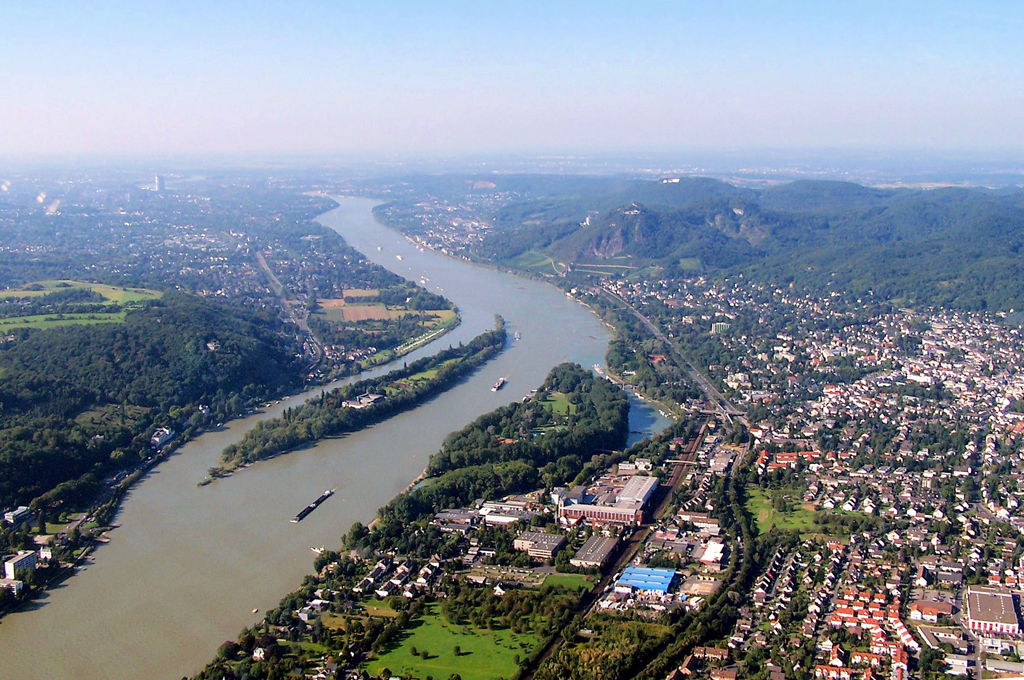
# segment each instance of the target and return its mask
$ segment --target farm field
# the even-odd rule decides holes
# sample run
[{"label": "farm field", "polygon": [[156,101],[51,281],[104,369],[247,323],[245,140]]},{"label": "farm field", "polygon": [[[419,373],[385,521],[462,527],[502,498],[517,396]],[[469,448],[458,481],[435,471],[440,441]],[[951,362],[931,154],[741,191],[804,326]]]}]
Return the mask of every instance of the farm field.
[{"label": "farm field", "polygon": [[391,315],[385,306],[381,305],[347,305],[342,309],[344,321],[349,322],[355,322],[369,320],[383,320],[390,319]]},{"label": "farm field", "polygon": [[146,289],[117,287],[102,284],[88,283],[69,280],[55,280],[29,283],[19,288],[0,290],[0,300],[39,298],[48,294],[79,289],[89,289],[102,296],[106,305],[110,305],[110,312],[97,311],[93,302],[88,308],[89,312],[75,313],[75,303],[65,303],[70,309],[60,313],[30,314],[0,318],[0,333],[20,328],[44,329],[72,325],[85,325],[107,323],[124,323],[126,315],[125,308],[143,302],[160,298],[161,292]]},{"label": "farm field", "polygon": [[375,297],[379,295],[379,290],[375,289],[347,289],[343,291],[343,298],[354,298]]},{"label": "farm field", "polygon": [[126,303],[157,299],[161,297],[162,293],[148,289],[116,287],[103,284],[89,283],[70,280],[51,280],[30,283],[18,288],[0,290],[0,298],[7,298],[36,297],[63,290],[78,288],[85,288],[93,290],[112,302],[121,303]]}]

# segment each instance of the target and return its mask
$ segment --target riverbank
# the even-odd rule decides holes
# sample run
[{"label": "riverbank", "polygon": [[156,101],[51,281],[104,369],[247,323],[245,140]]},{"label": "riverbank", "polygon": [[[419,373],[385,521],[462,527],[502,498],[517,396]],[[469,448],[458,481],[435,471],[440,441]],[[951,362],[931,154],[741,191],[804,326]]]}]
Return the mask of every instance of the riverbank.
[{"label": "riverbank", "polygon": [[[425,249],[439,256],[455,261],[521,278],[533,280],[550,286],[562,292],[565,296],[586,308],[613,334],[618,333],[618,328],[607,320],[596,308],[575,294],[573,290],[558,286],[555,282],[565,277],[549,276],[469,256],[450,254],[434,247],[427,241],[410,235],[384,221],[374,208],[373,215],[375,220],[384,227],[401,236],[416,247]],[[675,420],[683,416],[686,412],[680,405],[653,398],[621,376],[614,373],[605,362],[604,367],[607,377],[614,382],[627,387],[637,398],[655,406],[664,418]],[[327,196],[337,202],[338,196]],[[601,364],[594,364],[596,369]],[[384,204],[380,202],[375,208]]]},{"label": "riverbank", "polygon": [[[447,624],[461,626],[452,642],[467,645],[485,630],[511,630],[513,636],[535,631],[539,634],[524,636],[514,649],[526,655],[527,663],[552,640],[551,633],[565,627],[579,603],[579,589],[594,585],[586,577],[525,568],[509,569],[477,561],[478,554],[463,540],[457,546],[431,522],[438,510],[472,515],[469,505],[477,498],[496,499],[529,492],[531,513],[540,513],[544,488],[584,475],[588,478],[625,458],[627,396],[624,391],[579,365],[557,365],[530,399],[505,405],[448,436],[443,449],[430,460],[431,484],[418,489],[414,484],[381,509],[368,529],[355,525],[346,536],[347,558],[342,551],[323,551],[317,561],[317,574],[306,578],[302,587],[286,596],[251,633],[259,637],[286,625],[292,633],[275,653],[309,674],[317,672],[323,654],[333,655],[346,673],[364,669],[380,673],[419,634],[414,631],[439,620],[428,609],[435,601],[477,603],[481,595],[508,604],[510,599],[527,598],[550,609],[543,626],[537,626],[533,611],[512,624],[509,620],[484,623],[476,616],[466,620],[447,606],[442,607]],[[208,666],[199,678],[215,678],[240,673],[242,665],[253,678],[270,677],[272,665],[249,662],[248,656],[226,654]],[[501,565],[515,556],[510,547],[519,527],[488,527],[478,539],[492,553],[503,551]],[[431,643],[431,654],[407,657],[402,672],[424,678],[419,661],[440,651]],[[390,612],[385,628],[366,626],[356,633],[352,623],[383,612]],[[468,587],[467,579],[489,578],[502,583],[497,589]],[[505,675],[513,675],[523,660],[509,653],[501,666]],[[323,636],[311,621],[322,612],[321,626],[345,631],[345,636]],[[324,597],[306,621],[297,616],[313,598]],[[507,587],[514,574],[527,581],[520,590]],[[316,642],[324,648],[310,654],[309,642]],[[546,462],[552,469],[542,478],[541,467]],[[493,542],[495,534],[503,534],[507,540]],[[482,679],[497,670],[491,665]]]},{"label": "riverbank", "polygon": [[[118,530],[92,553],[92,565],[21,612],[8,616],[0,627],[0,677],[73,677],[85,680],[132,680],[138,677],[180,677],[195,674],[216,652],[217,644],[263,617],[250,612],[269,610],[310,571],[310,546],[332,545],[352,523],[368,521],[422,472],[430,456],[443,446],[445,436],[495,408],[524,397],[543,380],[552,366],[567,360],[587,367],[603,361],[609,335],[597,317],[553,287],[422,251],[373,219],[368,199],[343,199],[340,206],[317,219],[371,259],[408,279],[429,279],[428,290],[444,294],[458,307],[462,323],[440,339],[407,355],[410,362],[436,352],[437,343],[455,346],[492,327],[495,312],[503,316],[509,333],[521,331],[521,339],[449,390],[387,422],[260,463],[225,484],[195,487],[208,468],[218,464],[221,451],[263,420],[282,416],[285,410],[322,394],[316,387],[232,421],[187,443],[132,488],[117,515]],[[327,488],[338,488],[336,495],[298,525],[289,522],[296,510]],[[489,389],[503,375],[509,382],[498,394]],[[633,412],[657,415],[641,403],[633,402]],[[39,639],[48,640],[48,654],[38,654]],[[379,367],[369,375],[383,375],[387,370]]]},{"label": "riverbank", "polygon": [[222,453],[222,464],[211,468],[201,486],[213,479],[226,477],[239,468],[311,445],[326,438],[356,432],[416,407],[445,390],[498,354],[505,346],[507,336],[502,318],[497,317],[495,330],[481,334],[467,344],[445,350],[390,372],[381,378],[364,380],[326,392],[294,410],[288,409],[282,418],[262,422],[247,433],[240,443],[229,445]]}]

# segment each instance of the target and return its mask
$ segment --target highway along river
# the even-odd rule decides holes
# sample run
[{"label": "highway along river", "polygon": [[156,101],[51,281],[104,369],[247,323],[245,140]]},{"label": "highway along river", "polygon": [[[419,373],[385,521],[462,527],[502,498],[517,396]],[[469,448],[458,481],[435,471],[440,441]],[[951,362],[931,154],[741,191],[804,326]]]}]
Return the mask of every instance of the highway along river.
[{"label": "highway along river", "polygon": [[[27,609],[0,620],[0,678],[175,679],[198,672],[222,643],[259,619],[312,570],[313,546],[335,547],[354,521],[366,522],[420,473],[447,434],[498,406],[524,396],[540,384],[552,366],[567,359],[588,367],[602,362],[609,335],[594,314],[553,287],[461,262],[419,248],[373,220],[370,199],[340,198],[341,206],[319,218],[371,259],[450,298],[459,306],[464,322],[450,334],[409,356],[410,361],[493,328],[494,313],[505,317],[511,338],[507,350],[463,383],[422,406],[369,429],[261,463],[205,487],[196,487],[226,445],[238,441],[255,423],[320,392],[320,388],[292,397],[190,442],[133,489],[124,502],[109,543],[98,548],[85,569]],[[645,432],[659,431],[669,423],[655,411],[634,399],[630,428]],[[338,492],[299,525],[288,520],[329,487]],[[508,385],[496,394],[489,388],[504,375]]]}]

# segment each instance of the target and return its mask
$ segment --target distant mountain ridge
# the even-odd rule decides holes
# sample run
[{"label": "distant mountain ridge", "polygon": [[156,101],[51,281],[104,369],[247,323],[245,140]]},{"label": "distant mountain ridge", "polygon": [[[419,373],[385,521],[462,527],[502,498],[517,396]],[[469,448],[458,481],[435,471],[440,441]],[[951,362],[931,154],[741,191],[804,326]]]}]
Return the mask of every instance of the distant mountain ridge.
[{"label": "distant mountain ridge", "polygon": [[747,275],[779,285],[784,284],[811,291],[840,288],[854,294],[873,294],[909,304],[917,302],[969,309],[1022,309],[1024,303],[1024,193],[961,189],[875,189],[851,183],[830,181],[800,181],[758,190],[742,188],[709,178],[676,178],[654,182],[640,182],[605,193],[579,193],[560,201],[556,196],[506,207],[494,217],[495,228],[478,250],[482,257],[508,262],[534,251],[574,268],[619,268],[621,273],[652,266],[668,275],[691,271]]}]

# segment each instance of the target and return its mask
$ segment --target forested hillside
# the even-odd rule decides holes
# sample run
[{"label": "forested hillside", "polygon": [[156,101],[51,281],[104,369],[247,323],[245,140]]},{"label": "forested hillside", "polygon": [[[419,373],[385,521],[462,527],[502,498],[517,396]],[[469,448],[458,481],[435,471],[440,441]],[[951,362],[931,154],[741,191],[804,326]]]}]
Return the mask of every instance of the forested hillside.
[{"label": "forested hillside", "polygon": [[871,295],[902,304],[924,303],[963,309],[1020,309],[1024,304],[1024,264],[1021,250],[1024,245],[1024,196],[1019,191],[995,192],[957,188],[882,190],[841,182],[801,181],[755,191],[701,177],[635,185],[600,197],[555,199],[507,205],[493,215],[493,229],[473,251],[478,257],[519,265],[550,258],[585,272],[626,275],[649,266],[669,276],[692,272],[727,276],[741,273],[772,285],[819,293],[838,289],[857,296]]},{"label": "forested hillside", "polygon": [[148,455],[150,435],[157,426],[168,425],[181,431],[209,420],[221,420],[241,410],[247,400],[263,398],[301,379],[293,364],[297,350],[290,336],[280,334],[278,320],[185,294],[168,293],[160,300],[147,303],[143,308],[129,311],[123,324],[77,325],[38,331],[23,330],[0,350],[0,508],[26,502],[57,485],[89,475],[82,490],[69,489],[84,500],[104,475]]}]

